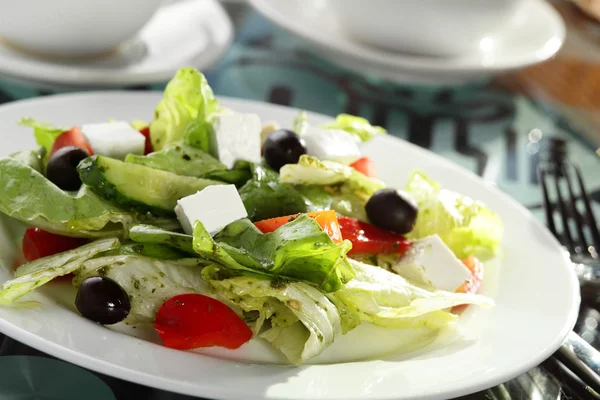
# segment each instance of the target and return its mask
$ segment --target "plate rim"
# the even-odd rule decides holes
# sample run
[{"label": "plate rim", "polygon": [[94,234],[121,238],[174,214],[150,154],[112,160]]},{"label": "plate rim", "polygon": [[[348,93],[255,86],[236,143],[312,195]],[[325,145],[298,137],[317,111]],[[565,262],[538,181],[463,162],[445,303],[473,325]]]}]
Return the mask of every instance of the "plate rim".
[{"label": "plate rim", "polygon": [[[555,32],[553,36],[559,40],[560,45],[550,51],[545,51],[542,56],[530,57],[520,62],[485,65],[474,63],[470,65],[449,66],[443,59],[439,59],[396,53],[375,48],[348,40],[343,46],[336,45],[336,41],[314,32],[318,30],[313,30],[285,17],[280,11],[280,7],[273,7],[273,0],[248,0],[254,9],[270,21],[288,32],[305,40],[315,47],[320,49],[320,55],[330,51],[336,53],[336,59],[345,58],[349,60],[354,60],[364,66],[369,66],[373,69],[379,68],[389,74],[393,71],[411,71],[432,74],[436,73],[459,74],[484,72],[493,73],[508,71],[533,65],[543,62],[551,58],[560,50],[566,39],[566,24],[560,15],[553,7],[542,0],[531,0],[530,8],[534,7],[550,16]],[[538,15],[530,10],[530,14]]]},{"label": "plate rim", "polygon": [[[162,67],[160,71],[136,73],[127,72],[127,69],[104,70],[92,67],[73,65],[64,65],[56,64],[49,60],[33,58],[23,60],[9,56],[5,56],[1,58],[10,62],[0,64],[0,72],[8,78],[25,84],[31,83],[54,88],[77,88],[81,90],[92,87],[100,87],[104,88],[156,84],[168,81],[176,71],[178,67],[169,68]],[[197,53],[186,62],[199,70],[205,70],[210,68],[220,61],[229,49],[234,40],[235,30],[231,19],[220,2],[216,0],[201,0],[207,7],[214,9],[220,16],[223,22],[222,27],[223,31],[226,35],[226,40],[213,51]],[[190,7],[200,0],[176,0],[160,7],[168,7],[179,2]],[[10,47],[4,43],[0,43],[0,47]]]},{"label": "plate rim", "polygon": [[[251,398],[288,399],[284,397],[265,394],[261,397],[249,397],[231,392],[224,394],[206,385],[202,385],[203,393],[199,395],[198,386],[193,386],[182,380],[166,378],[119,365],[81,352],[51,341],[0,318],[0,331],[10,336],[19,338],[18,340],[34,348],[44,348],[44,352],[77,365],[112,376],[124,379],[144,385],[190,395],[215,396],[226,399],[247,399]],[[577,319],[580,300],[579,284],[575,272],[568,268],[568,263],[565,259],[565,268],[569,279],[572,306],[567,320],[563,322],[561,331],[556,333],[553,340],[527,362],[497,375],[494,379],[483,380],[477,384],[459,388],[452,391],[445,391],[441,395],[454,397],[471,393],[505,382],[521,374],[538,365],[552,354],[562,343],[572,329]],[[493,191],[494,195],[500,196],[514,208],[526,213],[545,236],[549,240],[559,249],[560,244],[538,219],[532,216],[526,208],[494,185],[488,185],[481,177],[470,171],[437,154],[406,141],[389,136],[384,136],[383,140],[395,141],[400,140],[415,151],[433,156],[440,165],[459,170],[471,181],[475,181]],[[92,97],[128,96],[132,98],[151,97],[160,98],[162,92],[154,91],[147,92],[125,91],[99,91],[61,94],[22,100],[0,106],[0,112],[29,105],[60,101],[65,98],[77,100]],[[223,96],[217,96],[220,100],[235,108],[235,104],[298,112],[297,108],[282,106],[255,100],[241,99]],[[440,399],[440,394],[432,393],[427,396],[413,397],[421,399]],[[372,399],[389,400],[397,397],[396,393],[388,396],[369,397]],[[331,116],[310,112],[309,115],[331,118]],[[338,398],[330,396],[326,398],[332,400]],[[160,346],[153,344],[159,349],[165,349]],[[301,368],[308,368],[313,366],[307,365]],[[124,334],[113,332],[119,335]]]}]

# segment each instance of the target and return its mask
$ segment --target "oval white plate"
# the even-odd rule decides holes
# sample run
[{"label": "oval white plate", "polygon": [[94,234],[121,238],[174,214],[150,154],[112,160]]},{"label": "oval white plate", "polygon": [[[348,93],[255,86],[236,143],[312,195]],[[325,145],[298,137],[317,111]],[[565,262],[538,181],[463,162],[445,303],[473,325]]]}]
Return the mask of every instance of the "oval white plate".
[{"label": "oval white plate", "polygon": [[220,3],[215,0],[171,0],[160,9],[134,39],[118,48],[112,53],[103,57],[78,60],[71,60],[42,58],[16,50],[0,41],[0,73],[21,81],[30,82],[51,87],[109,87],[161,83],[170,79],[179,68],[190,65],[203,71],[214,65],[225,53],[233,38],[233,26],[227,14]]},{"label": "oval white plate", "polygon": [[[364,152],[375,160],[380,176],[390,185],[401,187],[413,168],[423,169],[446,186],[484,201],[504,219],[506,233],[501,258],[488,266],[483,292],[495,299],[497,306],[492,310],[469,309],[459,324],[467,336],[444,347],[429,347],[412,354],[366,361],[293,367],[269,364],[270,358],[255,355],[261,345],[258,341],[235,352],[213,349],[202,354],[171,350],[152,343],[101,327],[82,318],[73,309],[71,291],[64,296],[55,295],[64,288],[58,284],[28,297],[41,302],[44,306],[30,309],[0,308],[0,331],[26,344],[65,360],[113,376],[162,389],[210,398],[243,400],[256,399],[436,399],[449,398],[484,389],[506,381],[539,364],[557,349],[575,323],[579,304],[578,282],[556,240],[528,211],[493,186],[437,155],[390,136],[382,136],[364,146]],[[0,107],[0,147],[2,155],[34,146],[31,132],[14,124],[21,116],[30,116],[66,125],[114,119],[149,119],[160,97],[158,93],[105,92],[56,96],[14,103]],[[256,102],[222,99],[223,104],[238,111],[258,113],[263,120],[277,120],[289,127],[298,110]],[[365,335],[352,331],[337,348],[338,352],[365,345],[374,348],[382,336]],[[15,252],[13,241],[0,235],[0,255],[5,259]],[[153,341],[155,337],[139,329],[129,331]],[[325,122],[326,117],[311,114],[313,123]],[[387,348],[395,347],[394,337],[387,334]],[[247,363],[244,359],[262,359],[263,363]],[[1,271],[0,281],[7,279],[8,271]]]},{"label": "oval white plate", "polygon": [[544,0],[531,0],[519,19],[510,27],[496,36],[487,38],[482,42],[480,51],[462,56],[451,58],[440,58],[397,53],[379,49],[354,41],[345,34],[338,25],[335,15],[329,9],[326,1],[318,0],[297,1],[293,0],[249,0],[255,9],[276,24],[310,43],[319,54],[344,67],[364,73],[382,77],[399,83],[454,84],[543,62],[553,56],[561,47],[565,38],[566,30],[562,17]]}]

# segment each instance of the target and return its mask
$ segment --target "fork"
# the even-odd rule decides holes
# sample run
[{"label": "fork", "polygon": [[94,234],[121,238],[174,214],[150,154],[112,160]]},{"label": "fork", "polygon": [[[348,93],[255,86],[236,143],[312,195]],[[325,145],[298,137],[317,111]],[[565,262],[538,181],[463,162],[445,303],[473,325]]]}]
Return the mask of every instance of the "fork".
[{"label": "fork", "polygon": [[[542,190],[544,207],[547,225],[549,229],[569,253],[574,267],[582,286],[591,286],[600,289],[600,262],[598,254],[600,247],[600,234],[579,167],[566,160],[566,141],[558,139],[552,139],[548,150],[549,158],[548,163],[541,163],[538,167],[538,175]],[[575,373],[579,378],[597,392],[600,392],[600,353],[572,330],[557,353],[557,357]],[[550,187],[555,191],[556,204],[552,203],[550,199]],[[558,231],[555,221],[555,214],[558,214],[562,230]],[[583,213],[577,206],[579,200],[583,205]],[[546,181],[552,181],[551,187]]]}]

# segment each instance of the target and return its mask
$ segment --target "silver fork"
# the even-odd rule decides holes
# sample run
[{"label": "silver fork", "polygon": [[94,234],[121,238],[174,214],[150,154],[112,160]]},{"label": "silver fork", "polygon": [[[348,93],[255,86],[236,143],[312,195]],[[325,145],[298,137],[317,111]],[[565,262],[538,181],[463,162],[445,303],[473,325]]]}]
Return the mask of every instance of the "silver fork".
[{"label": "silver fork", "polygon": [[[582,286],[590,285],[594,287],[600,288],[600,262],[598,254],[600,247],[600,235],[589,197],[584,185],[583,178],[578,166],[566,161],[566,142],[554,139],[550,144],[550,158],[548,163],[542,164],[538,167],[538,173],[543,195],[543,202],[548,228],[561,243],[569,253],[574,267]],[[600,353],[573,331],[571,332],[557,353],[562,362],[595,392],[600,392]],[[550,202],[550,187],[555,191],[556,203]],[[561,232],[557,228],[555,216],[560,220]],[[583,209],[577,207],[578,203],[583,203]],[[552,182],[550,186],[547,181]]]}]

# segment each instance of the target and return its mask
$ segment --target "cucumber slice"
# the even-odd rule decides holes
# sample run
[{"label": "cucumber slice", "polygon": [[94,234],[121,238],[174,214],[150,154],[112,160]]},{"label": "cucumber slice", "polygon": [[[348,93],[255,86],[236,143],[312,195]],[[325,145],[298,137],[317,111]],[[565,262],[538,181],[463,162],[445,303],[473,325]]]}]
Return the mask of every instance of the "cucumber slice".
[{"label": "cucumber slice", "polygon": [[133,164],[102,156],[95,155],[84,160],[79,164],[78,169],[82,182],[98,195],[107,201],[122,207],[133,210],[152,213],[158,215],[173,214],[178,200],[195,193],[208,186],[222,184],[221,182],[205,179],[183,176],[141,165]]}]

